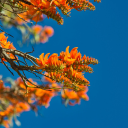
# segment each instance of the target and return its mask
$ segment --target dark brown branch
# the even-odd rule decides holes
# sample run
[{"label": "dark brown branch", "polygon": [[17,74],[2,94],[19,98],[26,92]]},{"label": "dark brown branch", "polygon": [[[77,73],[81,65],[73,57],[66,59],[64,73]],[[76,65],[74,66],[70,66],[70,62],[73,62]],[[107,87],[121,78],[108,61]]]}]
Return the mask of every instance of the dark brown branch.
[{"label": "dark brown branch", "polygon": [[8,49],[3,48],[4,51],[8,53],[11,53],[22,57],[32,61],[35,62],[36,62],[36,58],[28,54],[22,52],[18,50]]}]

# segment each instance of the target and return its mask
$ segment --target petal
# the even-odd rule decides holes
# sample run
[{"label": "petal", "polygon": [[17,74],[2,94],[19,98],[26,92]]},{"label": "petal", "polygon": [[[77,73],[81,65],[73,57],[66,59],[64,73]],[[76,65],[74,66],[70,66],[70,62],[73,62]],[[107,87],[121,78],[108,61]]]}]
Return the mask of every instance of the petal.
[{"label": "petal", "polygon": [[47,53],[44,58],[44,61],[45,63],[48,59],[48,57],[50,53]]},{"label": "petal", "polygon": [[68,45],[65,52],[65,56],[70,57],[69,51],[69,47]]},{"label": "petal", "polygon": [[36,57],[36,61],[38,65],[41,65],[41,61],[37,58]]},{"label": "petal", "polygon": [[43,65],[44,61],[44,53],[42,53],[39,57]]},{"label": "petal", "polygon": [[77,56],[77,51],[78,47],[76,47],[72,49],[70,53],[71,57],[74,58],[75,58],[76,54]]},{"label": "petal", "polygon": [[68,65],[70,65],[74,63],[75,61],[75,59],[67,59],[66,61]]}]

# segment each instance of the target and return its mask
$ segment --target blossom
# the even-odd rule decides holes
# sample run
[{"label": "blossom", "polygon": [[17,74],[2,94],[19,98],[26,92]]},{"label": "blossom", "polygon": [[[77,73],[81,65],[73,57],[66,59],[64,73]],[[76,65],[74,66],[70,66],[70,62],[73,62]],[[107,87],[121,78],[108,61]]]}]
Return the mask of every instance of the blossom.
[{"label": "blossom", "polygon": [[80,104],[81,99],[83,99],[87,101],[89,100],[88,95],[86,94],[88,90],[88,87],[84,87],[83,85],[84,89],[83,91],[78,91],[76,92],[72,90],[68,89],[63,90],[61,93],[61,95],[62,99],[67,100],[68,99],[69,100],[68,104],[71,105]]},{"label": "blossom", "polygon": [[46,43],[48,41],[49,37],[53,36],[54,32],[53,28],[49,26],[44,26],[44,29],[42,26],[38,25],[32,27],[34,34],[36,42],[39,43],[37,42]]},{"label": "blossom", "polygon": [[30,110],[30,106],[26,103],[20,102],[16,105],[16,112],[19,113],[23,112],[24,111],[29,111]]},{"label": "blossom", "polygon": [[43,27],[39,25],[36,25],[31,28],[33,29],[35,33],[39,34],[43,28]]},{"label": "blossom", "polygon": [[40,59],[36,59],[37,62],[40,67],[36,67],[39,69],[41,69],[45,67],[48,61],[48,57],[50,53],[47,53],[44,58],[44,53],[42,53],[39,58],[41,59],[39,60]]},{"label": "blossom", "polygon": [[[15,20],[19,25],[22,25],[23,23],[25,23],[26,20],[28,22],[31,20],[28,18],[27,13],[25,12],[24,13],[20,13],[20,14],[19,13],[17,17],[15,17]],[[19,17],[18,16],[19,16]],[[22,19],[21,19],[22,18]],[[24,19],[24,20],[23,20]]]},{"label": "blossom", "polygon": [[44,33],[49,37],[53,36],[54,32],[53,28],[49,26],[45,26],[44,29]]},{"label": "blossom", "polygon": [[49,107],[50,104],[49,104],[51,100],[52,97],[54,97],[54,92],[52,91],[50,91],[39,89],[38,88],[35,94],[35,95],[39,100],[36,102],[40,105],[42,105],[46,107],[46,108]]},{"label": "blossom", "polygon": [[36,61],[38,65],[36,68],[47,72],[47,77],[52,81],[56,81],[62,83],[64,86],[74,90],[75,91],[81,90],[82,89],[81,86],[75,86],[77,85],[81,85],[81,84],[85,86],[89,86],[90,82],[85,78],[84,73],[85,72],[93,73],[93,69],[89,66],[87,65],[92,64],[98,64],[98,60],[95,59],[91,57],[90,58],[85,56],[85,55],[82,57],[81,53],[76,50],[78,49],[77,47],[73,48],[69,53],[69,45],[64,52],[63,51],[59,54],[61,55],[59,57],[58,54],[54,53],[50,56],[49,57],[49,53],[44,56],[44,53],[41,54],[38,60],[38,58],[37,57]]},{"label": "blossom", "polygon": [[[95,10],[95,6],[87,0],[78,0],[80,1],[74,0],[73,1],[67,0],[51,0],[53,1],[45,0],[46,1],[38,0],[30,0],[28,5],[26,2],[20,2],[24,8],[27,8],[27,14],[28,18],[33,20],[37,23],[38,21],[42,20],[42,14],[43,14],[47,15],[48,19],[49,17],[57,21],[59,25],[60,24],[63,24],[63,18],[62,18],[57,10],[57,9],[61,10],[61,11],[64,15],[69,16],[69,13],[70,15],[72,9],[76,9],[77,11],[88,10]],[[100,0],[94,0],[95,3],[97,1],[98,3],[102,1]]]},{"label": "blossom", "polygon": [[[8,36],[7,38],[4,34],[6,33],[3,32],[1,33],[0,34],[0,44],[2,48],[11,49],[15,49],[15,48],[12,43],[11,43],[8,41],[7,40]],[[6,53],[10,56],[11,59],[15,59],[14,55],[10,53]],[[2,60],[2,61],[6,61],[3,57]]]}]

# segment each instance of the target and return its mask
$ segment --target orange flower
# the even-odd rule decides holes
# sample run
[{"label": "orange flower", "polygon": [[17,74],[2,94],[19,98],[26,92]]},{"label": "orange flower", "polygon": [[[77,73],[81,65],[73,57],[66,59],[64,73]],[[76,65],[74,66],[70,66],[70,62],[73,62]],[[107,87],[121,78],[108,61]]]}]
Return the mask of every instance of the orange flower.
[{"label": "orange flower", "polygon": [[55,95],[53,91],[48,91],[40,89],[37,89],[37,90],[35,94],[37,99],[39,99],[38,102],[39,105],[43,105],[47,108],[49,105],[49,103],[52,97]]},{"label": "orange flower", "polygon": [[81,87],[85,90],[81,91],[79,91],[77,92],[78,96],[87,101],[89,100],[89,98],[87,94],[86,94],[88,91],[88,87],[87,86],[83,86]]},{"label": "orange flower", "polygon": [[66,89],[62,92],[62,95],[61,93],[62,98],[67,98],[71,100],[74,100],[79,99],[79,98],[76,92],[72,90]]},{"label": "orange flower", "polygon": [[75,59],[71,58],[71,56],[69,52],[69,45],[66,49],[64,60],[64,62],[65,60],[67,64],[70,65],[74,63],[75,61]]},{"label": "orange flower", "polygon": [[[46,81],[50,83],[55,83],[55,81],[53,81],[53,80],[49,78],[49,74],[46,72],[45,74],[46,76],[44,76],[44,81]],[[47,75],[48,77],[46,77]]]},{"label": "orange flower", "polygon": [[[18,24],[22,25],[25,21],[31,21],[29,20],[26,12],[18,14],[20,17],[17,16],[17,17],[15,18],[15,20]],[[22,17],[20,18],[20,17]],[[25,19],[23,20],[23,19]],[[24,20],[26,20],[24,21]],[[21,19],[22,18],[22,19]]]},{"label": "orange flower", "polygon": [[48,64],[52,65],[56,65],[56,64],[58,60],[58,54],[54,53],[49,57],[48,62]]},{"label": "orange flower", "polygon": [[70,53],[69,51],[69,47],[68,45],[65,52],[61,52],[59,57],[57,53],[52,54],[48,59],[47,53],[44,58],[44,54],[43,52],[40,56],[40,59],[37,59],[37,64],[40,66],[36,68],[38,69],[42,69],[40,70],[48,72],[48,76],[51,81],[54,80],[63,84],[64,84],[64,86],[72,89],[76,91],[81,90],[78,88],[74,88],[76,87],[72,85],[78,84],[77,85],[83,84],[85,86],[89,86],[90,83],[89,82],[84,76],[83,73],[86,72],[92,73],[93,71],[93,69],[87,65],[90,64],[96,64],[98,61],[95,59],[90,57],[90,58],[85,56],[81,57],[81,53],[77,51],[77,47],[73,48]]},{"label": "orange flower", "polygon": [[[1,44],[2,48],[11,49],[15,49],[15,48],[12,43],[8,42],[10,41],[7,42],[7,38],[9,37],[5,37],[4,33],[5,34],[3,31],[1,34],[0,32],[0,46]],[[10,57],[11,59],[15,59],[14,55],[13,54],[7,53]],[[3,61],[7,61],[3,58],[2,59]]]},{"label": "orange flower", "polygon": [[40,60],[36,59],[37,63],[40,67],[36,67],[39,69],[40,69],[44,68],[46,64],[48,61],[48,57],[50,53],[47,53],[44,58],[44,53],[42,53],[39,58],[40,58]]},{"label": "orange flower", "polygon": [[39,58],[40,59],[36,59],[36,61],[39,66],[40,67],[36,67],[37,69],[41,69],[44,70],[53,68],[55,71],[55,68],[59,67],[59,69],[64,67],[63,62],[62,63],[59,59],[58,61],[58,54],[54,53],[48,58],[48,57],[50,53],[47,53],[44,58],[44,53],[42,53]]},{"label": "orange flower", "polygon": [[1,111],[0,114],[0,116],[6,116],[6,113]]},{"label": "orange flower", "polygon": [[53,36],[54,32],[53,28],[49,26],[45,26],[44,29],[45,34],[49,37]]},{"label": "orange flower", "polygon": [[9,128],[9,121],[8,120],[4,120],[3,123],[3,125],[6,127],[4,128]]},{"label": "orange flower", "polygon": [[31,28],[35,31],[35,33],[39,34],[43,28],[43,27],[39,25],[36,25]]},{"label": "orange flower", "polygon": [[30,106],[26,103],[21,102],[17,104],[16,107],[16,112],[19,113],[23,112],[24,111],[29,111],[30,110]]},{"label": "orange flower", "polygon": [[52,11],[56,7],[52,7],[51,8],[50,3],[49,1],[35,0],[30,0],[30,1],[32,5],[25,5],[24,3],[24,6],[27,6],[28,10],[27,13],[30,18],[31,19],[35,21],[35,22],[39,22],[37,21],[42,20],[42,16],[43,12],[41,11],[42,9],[51,10]]},{"label": "orange flower", "polygon": [[48,41],[48,37],[43,30],[41,34],[40,33],[40,37],[39,41],[42,43],[46,43]]},{"label": "orange flower", "polygon": [[[76,92],[72,90],[66,89],[62,91],[61,96],[62,96],[62,99],[65,99],[65,100],[68,99],[69,100],[69,105],[75,105],[75,104],[79,104],[81,99],[87,100],[86,101],[88,101],[89,99],[87,95],[86,92],[87,94],[88,88],[83,86],[83,88],[84,90],[83,91],[78,91],[78,92]],[[75,101],[73,104],[71,101]],[[70,100],[72,100],[70,101]]]},{"label": "orange flower", "polygon": [[0,43],[3,48],[11,49],[15,49],[16,48],[12,45],[13,44],[8,41],[7,43],[7,38],[9,37],[5,37],[4,33],[5,34],[3,31],[1,34],[0,32]]},{"label": "orange flower", "polygon": [[14,110],[12,109],[14,109],[12,105],[9,105],[7,109],[3,111],[0,112],[0,116],[6,116],[13,113]]},{"label": "orange flower", "polygon": [[22,80],[20,76],[15,82],[16,84],[25,90],[26,90],[26,86],[25,86],[23,81]]},{"label": "orange flower", "polygon": [[[88,10],[95,10],[95,6],[87,0],[71,0],[73,1],[67,0],[50,0],[52,1],[46,0],[30,0],[28,1],[32,4],[25,4],[25,2],[19,2],[22,3],[23,7],[27,8],[27,13],[28,17],[26,17],[35,21],[35,22],[39,22],[37,21],[42,20],[42,14],[43,14],[47,15],[48,19],[49,17],[55,20],[60,24],[63,24],[63,19],[60,15],[58,11],[58,9],[61,10],[61,11],[64,15],[69,16],[70,13],[72,9],[76,9],[77,11]],[[102,1],[100,0],[94,0],[95,3],[97,1],[98,3]]]}]

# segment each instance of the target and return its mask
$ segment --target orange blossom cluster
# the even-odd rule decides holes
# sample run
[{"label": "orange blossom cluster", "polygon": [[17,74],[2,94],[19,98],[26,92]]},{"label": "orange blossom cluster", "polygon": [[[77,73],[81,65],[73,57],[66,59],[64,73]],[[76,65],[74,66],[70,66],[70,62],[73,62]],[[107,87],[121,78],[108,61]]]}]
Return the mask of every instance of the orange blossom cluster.
[{"label": "orange blossom cluster", "polygon": [[[81,100],[81,99],[88,100],[87,91],[88,91],[89,81],[85,78],[83,73],[86,72],[92,73],[93,69],[88,65],[92,64],[94,65],[99,63],[97,59],[86,56],[82,56],[80,52],[78,52],[77,47],[73,48],[69,53],[69,45],[64,53],[64,51],[62,51],[59,56],[57,53],[53,53],[50,57],[48,52],[44,57],[44,53],[41,54],[39,58],[36,58],[35,62],[39,65],[34,67],[40,73],[45,76],[44,78],[45,86],[44,84],[40,85],[35,82],[31,79],[25,83],[23,82],[21,78],[19,78],[15,81],[9,83],[14,83],[9,87],[5,86],[3,82],[0,81],[0,124],[4,125],[7,128],[8,128],[12,118],[16,115],[19,114],[24,111],[28,111],[31,108],[36,111],[38,107],[39,106],[43,106],[48,107],[51,99],[56,95],[60,95],[66,106],[67,104],[72,105],[79,104]],[[7,42],[7,38],[4,35],[4,33],[0,33],[0,45],[4,48],[11,49],[15,49],[15,47],[9,42]],[[14,58],[13,54],[8,53],[8,55],[12,58]]]},{"label": "orange blossom cluster", "polygon": [[45,26],[44,29],[42,26],[39,25],[33,26],[32,30],[33,29],[34,30],[34,34],[36,42],[39,43],[37,42],[46,43],[48,41],[49,37],[53,36],[54,32],[53,28],[49,26]]},{"label": "orange blossom cluster", "polygon": [[30,109],[30,105],[25,101],[23,96],[22,96],[14,90],[9,87],[5,86],[2,80],[0,80],[0,125],[2,125],[6,128],[9,128],[10,123],[11,125],[12,119],[15,115],[16,116],[21,113],[25,111],[29,111]]},{"label": "orange blossom cluster", "polygon": [[35,67],[39,70],[42,70],[42,72],[46,72],[49,74],[45,76],[48,77],[53,80],[57,81],[59,83],[63,84],[63,88],[67,88],[72,89],[75,91],[85,90],[83,88],[83,86],[89,86],[89,81],[84,77],[83,73],[86,72],[92,73],[93,71],[93,69],[89,66],[87,65],[92,64],[94,64],[92,65],[98,64],[98,60],[94,58],[89,57],[91,58],[85,56],[85,55],[82,57],[81,53],[77,51],[77,47],[73,48],[69,54],[69,47],[68,45],[65,52],[61,52],[60,55],[59,55],[55,53],[48,57],[50,53],[47,53],[44,57],[44,53],[41,54],[38,60],[38,58],[37,57],[36,61],[38,65],[38,66]]},{"label": "orange blossom cluster", "polygon": [[[1,34],[0,32],[0,45],[2,48],[11,49],[15,49],[15,48],[12,43],[11,43],[8,41],[7,40],[8,37],[5,36],[3,31]],[[14,55],[10,53],[8,53],[8,54],[11,59],[15,59]],[[3,58],[2,59],[3,61],[7,61]]]},{"label": "orange blossom cluster", "polygon": [[[42,19],[42,14],[43,14],[47,15],[48,19],[49,17],[55,20],[60,24],[63,24],[63,18],[62,18],[57,10],[57,9],[61,10],[61,11],[64,15],[69,16],[70,13],[72,9],[75,9],[79,11],[86,10],[95,10],[95,6],[90,2],[88,1],[90,0],[20,0],[20,3],[19,4],[23,6],[26,10],[27,8],[27,12],[23,13],[27,15],[28,16],[24,18],[27,19],[31,19],[35,21],[36,22],[37,22]],[[98,3],[102,1],[100,0],[94,0],[94,2],[98,2]],[[14,0],[14,4],[16,1],[17,0]]]},{"label": "orange blossom cluster", "polygon": [[[21,113],[25,111],[29,111],[31,107],[36,113],[37,112],[38,106],[43,106],[48,107],[50,104],[51,99],[55,96],[60,95],[63,100],[64,100],[66,104],[73,105],[74,105],[81,102],[80,101],[81,99],[88,100],[88,97],[86,93],[88,91],[87,87],[83,87],[86,88],[82,91],[78,91],[76,92],[72,90],[68,89],[61,89],[61,85],[59,85],[54,81],[47,77],[44,77],[45,86],[43,90],[43,88],[38,88],[34,85],[28,82],[27,81],[28,86],[26,91],[26,87],[23,81],[19,78],[16,80],[15,81],[13,80],[10,82],[11,86],[5,86],[3,81],[1,79],[0,82],[0,125],[2,125],[7,128],[9,128],[10,125],[14,117],[18,116]],[[32,82],[37,85],[38,84],[31,79],[28,79]]]}]

